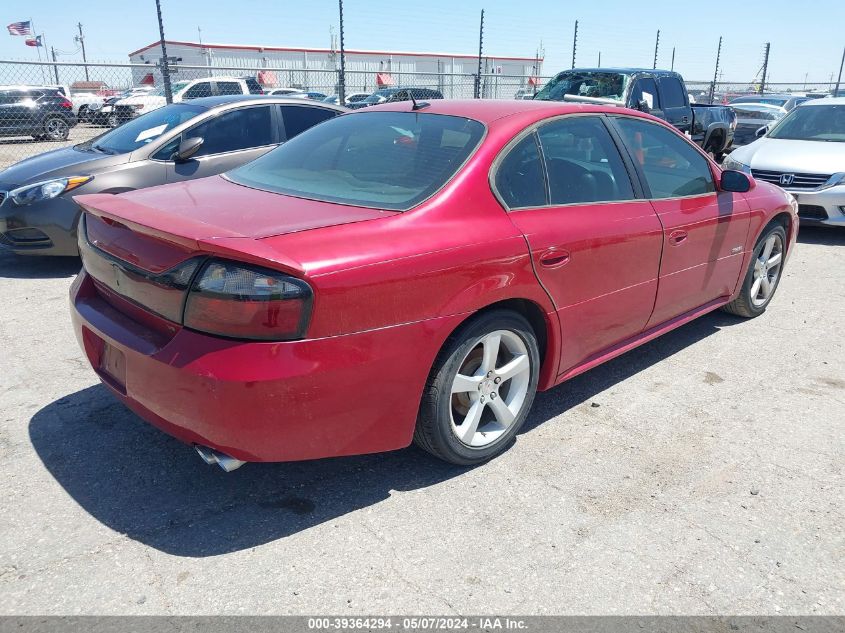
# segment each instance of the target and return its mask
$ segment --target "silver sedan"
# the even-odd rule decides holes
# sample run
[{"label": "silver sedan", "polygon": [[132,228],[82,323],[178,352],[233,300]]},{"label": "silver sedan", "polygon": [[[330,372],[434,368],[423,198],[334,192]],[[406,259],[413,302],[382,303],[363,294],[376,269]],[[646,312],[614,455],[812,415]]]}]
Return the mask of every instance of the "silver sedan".
[{"label": "silver sedan", "polygon": [[723,167],[751,173],[756,179],[779,185],[797,198],[801,223],[837,226],[845,226],[845,98],[826,98],[805,102],[794,109],[767,131],[761,127],[761,138],[732,152],[724,161]]}]

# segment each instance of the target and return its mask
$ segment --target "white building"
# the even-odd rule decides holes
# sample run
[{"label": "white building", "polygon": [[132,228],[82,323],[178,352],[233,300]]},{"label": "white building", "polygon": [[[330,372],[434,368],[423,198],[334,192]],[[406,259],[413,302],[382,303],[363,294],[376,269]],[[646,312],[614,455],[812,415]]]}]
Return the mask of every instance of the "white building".
[{"label": "white building", "polygon": [[[339,53],[332,49],[220,44],[174,41],[166,41],[168,57],[177,59],[175,81],[209,75],[252,75],[267,87],[292,87],[329,93],[336,93],[340,61]],[[422,86],[439,89],[448,98],[471,97],[474,89],[474,77],[478,69],[478,57],[470,54],[428,53],[364,50],[345,50],[346,92],[371,92],[381,87]],[[542,58],[484,55],[482,62],[483,83],[485,96],[512,98],[516,89],[529,87],[534,76],[541,75]],[[161,57],[161,43],[155,42],[129,54],[130,63],[150,66],[150,71],[133,68],[133,82],[161,84],[161,77],[156,65]]]}]

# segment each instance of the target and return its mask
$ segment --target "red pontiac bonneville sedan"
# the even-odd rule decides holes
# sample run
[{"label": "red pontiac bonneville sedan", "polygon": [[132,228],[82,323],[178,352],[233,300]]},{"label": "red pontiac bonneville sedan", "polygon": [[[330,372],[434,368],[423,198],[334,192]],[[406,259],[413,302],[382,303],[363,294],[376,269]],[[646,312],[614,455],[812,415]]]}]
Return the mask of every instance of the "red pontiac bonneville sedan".
[{"label": "red pontiac bonneville sedan", "polygon": [[168,433],[196,446],[206,461],[231,469],[246,461],[297,460],[400,449],[412,442],[457,465],[478,463],[504,451],[524,423],[537,389],[544,390],[718,307],[749,318],[763,313],[773,296],[798,229],[795,200],[781,189],[720,168],[684,137],[654,117],[619,108],[529,101],[441,101],[429,104],[404,102],[363,110],[322,123],[257,160],[223,175],[116,195],[77,196],[86,213],[79,234],[84,268],[70,291],[78,340],[101,379],[133,412]]}]

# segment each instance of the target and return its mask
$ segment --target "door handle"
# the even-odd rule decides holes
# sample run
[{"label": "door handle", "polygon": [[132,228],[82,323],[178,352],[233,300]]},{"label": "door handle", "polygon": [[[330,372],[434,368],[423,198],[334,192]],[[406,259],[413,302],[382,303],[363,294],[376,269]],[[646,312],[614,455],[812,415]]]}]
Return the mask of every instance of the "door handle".
[{"label": "door handle", "polygon": [[539,257],[539,261],[542,266],[548,268],[556,268],[564,265],[570,261],[570,254],[568,251],[556,248],[550,248],[543,252]]},{"label": "door handle", "polygon": [[682,121],[686,123],[687,122],[689,121],[689,117],[687,116],[683,116],[682,119]]},{"label": "door handle", "polygon": [[688,237],[688,232],[681,230],[675,230],[670,233],[669,237],[669,241],[671,245],[676,246],[680,245],[686,241]]}]

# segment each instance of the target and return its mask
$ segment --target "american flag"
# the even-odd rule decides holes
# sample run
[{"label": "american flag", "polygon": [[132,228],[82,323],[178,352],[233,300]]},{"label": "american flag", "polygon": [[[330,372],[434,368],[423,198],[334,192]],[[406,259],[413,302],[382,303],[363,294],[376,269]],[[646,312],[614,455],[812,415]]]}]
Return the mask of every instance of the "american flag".
[{"label": "american flag", "polygon": [[31,21],[23,21],[21,22],[16,22],[8,25],[7,28],[10,35],[24,36],[28,36],[32,35],[31,26]]}]

